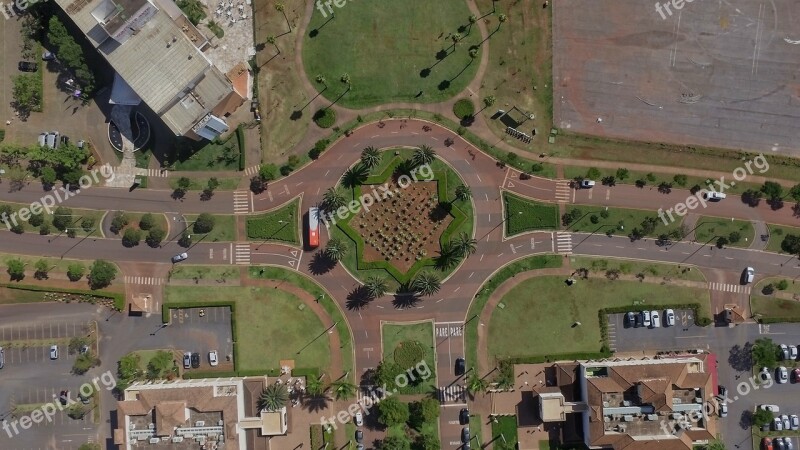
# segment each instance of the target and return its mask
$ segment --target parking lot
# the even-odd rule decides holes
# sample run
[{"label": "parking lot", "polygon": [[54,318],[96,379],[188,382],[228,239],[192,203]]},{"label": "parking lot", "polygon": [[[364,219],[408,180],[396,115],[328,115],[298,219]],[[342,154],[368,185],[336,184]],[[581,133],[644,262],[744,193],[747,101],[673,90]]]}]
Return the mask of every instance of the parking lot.
[{"label": "parking lot", "polygon": [[[217,350],[219,357],[219,366],[214,369],[221,370],[231,370],[233,352],[230,307],[214,307],[212,308],[191,308],[171,310],[171,324],[165,327],[161,327],[153,331],[154,335],[159,337],[159,341],[169,342],[171,347],[183,351],[200,353],[200,368],[195,370],[211,370],[208,360],[208,351]],[[231,360],[227,361],[230,355]]]},{"label": "parking lot", "polygon": [[[671,350],[686,349],[685,337],[695,335],[698,328],[694,323],[693,310],[675,310],[675,326],[665,327],[664,310],[659,310],[661,326],[656,328],[650,328],[642,326],[634,327],[625,322],[625,313],[613,314],[608,315],[610,348],[619,352],[631,352],[657,349],[662,350]],[[633,311],[638,315],[640,311]]]}]

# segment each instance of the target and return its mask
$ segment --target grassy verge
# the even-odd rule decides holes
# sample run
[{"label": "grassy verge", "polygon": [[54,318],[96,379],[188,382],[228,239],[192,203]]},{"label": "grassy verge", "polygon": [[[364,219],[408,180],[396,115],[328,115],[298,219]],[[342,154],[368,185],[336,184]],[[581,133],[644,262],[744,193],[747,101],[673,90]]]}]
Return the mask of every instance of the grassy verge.
[{"label": "grassy verge", "polygon": [[757,317],[760,322],[765,323],[790,322],[800,322],[800,302],[753,294],[750,301],[753,315]]},{"label": "grassy verge", "polygon": [[[87,235],[101,237],[100,222],[106,211],[70,208],[72,215],[72,224],[67,227],[73,229],[77,237],[82,237]],[[29,209],[30,204],[0,202],[0,205],[8,205],[12,210],[8,223],[13,227],[15,223],[21,225],[24,232],[35,233],[40,233],[40,226],[33,226],[27,221],[23,221],[18,214],[19,210],[23,208]],[[55,216],[44,211],[42,213],[43,223],[49,227],[50,234],[58,234],[59,232],[52,224]],[[86,228],[82,227],[82,223],[85,218],[92,226]],[[51,211],[55,213],[55,208]]]},{"label": "grassy verge", "polygon": [[[753,288],[753,293],[761,293],[765,286],[772,283],[775,293],[784,292],[790,294],[800,294],[800,285],[797,281],[790,278],[780,277],[768,277],[758,282]],[[781,289],[780,283],[785,281],[785,289]]]},{"label": "grassy verge", "polygon": [[237,267],[225,266],[203,266],[181,265],[174,265],[171,271],[168,279],[173,280],[200,279],[227,279],[239,277],[239,270]]},{"label": "grassy verge", "polygon": [[428,393],[437,387],[435,373],[436,362],[434,348],[433,326],[431,322],[423,322],[415,324],[383,324],[382,329],[382,337],[383,359],[396,362],[405,370],[414,366],[404,367],[403,360],[404,346],[412,345],[415,349],[421,348],[424,352],[418,361],[424,361],[431,370],[431,376],[415,386],[410,384],[404,387],[398,386],[398,393],[405,394],[417,394]]},{"label": "grassy verge", "polygon": [[[236,190],[241,179],[237,177],[218,177],[219,187],[215,190],[219,191],[230,190]],[[189,178],[191,182],[188,189],[190,191],[201,191],[206,189],[209,178]],[[169,184],[171,189],[177,189],[179,177],[169,177]]]},{"label": "grassy verge", "polygon": [[506,236],[511,237],[528,231],[546,229],[553,230],[559,227],[558,206],[553,204],[541,203],[518,196],[508,192],[503,192],[503,199],[506,218]]},{"label": "grassy verge", "polygon": [[[209,233],[203,234],[199,233],[195,233],[192,226],[189,227],[189,231],[192,235],[193,242],[199,242],[201,238],[206,242],[221,242],[236,241],[236,217],[233,215],[213,215],[215,222],[213,229]],[[184,215],[188,223],[191,223],[197,219],[198,215],[188,215]]]},{"label": "grassy verge", "polygon": [[705,277],[700,270],[685,265],[679,266],[679,265],[622,260],[623,259],[608,259],[582,256],[578,257],[570,256],[571,267],[575,269],[582,268],[587,268],[591,272],[602,276],[607,270],[617,270],[624,275],[632,275],[643,274],[650,277],[660,277],[681,280],[704,282],[706,281]]},{"label": "grassy verge", "polygon": [[300,245],[299,237],[298,222],[300,202],[299,197],[288,204],[276,210],[262,214],[253,216],[248,216],[246,223],[247,229],[247,238],[250,240],[271,241],[275,241]]},{"label": "grassy verge", "polygon": [[538,255],[521,259],[505,266],[485,281],[482,287],[470,305],[465,326],[466,357],[467,365],[474,366],[480,371],[487,369],[478,367],[477,348],[478,317],[484,308],[492,292],[504,282],[516,274],[538,269],[562,267],[562,258],[557,255]]},{"label": "grassy verge", "polygon": [[662,234],[668,234],[680,228],[680,223],[672,223],[666,226],[655,211],[650,211],[634,209],[614,208],[602,208],[597,206],[581,205],[570,206],[567,213],[579,218],[568,225],[567,229],[574,232],[595,233],[607,233],[610,229],[612,234],[626,236],[635,228],[642,230],[642,224],[647,219],[655,219],[653,230],[645,236],[656,237]]},{"label": "grassy verge", "polygon": [[234,171],[238,170],[239,162],[239,142],[238,133],[232,132],[223,140],[216,139],[212,141],[205,140],[193,141],[187,138],[176,138],[176,144],[171,147],[173,153],[168,156],[171,162],[171,170],[180,171],[222,171],[227,170]]},{"label": "grassy verge", "polygon": [[[683,304],[699,304],[699,317],[710,317],[709,292],[704,289],[670,286],[666,288],[648,283],[591,278],[579,281],[570,287],[566,286],[563,277],[545,276],[523,281],[510,290],[502,299],[493,313],[489,325],[487,342],[490,357],[496,359],[535,357],[563,353],[588,353],[601,351],[604,339],[602,329],[604,324],[599,323],[598,314],[601,309],[630,307],[635,308]],[[535,327],[529,326],[534,310],[537,317],[547,317],[547,321]],[[531,347],[529,342],[536,342],[537,346]],[[535,297],[529,294],[537,291]]]},{"label": "grassy verge", "polygon": [[492,421],[492,440],[494,443],[494,449],[499,450],[514,450],[518,439],[517,434],[517,421],[516,416],[501,416],[496,418],[496,421]]},{"label": "grassy verge", "polygon": [[353,355],[352,338],[347,322],[337,304],[331,300],[330,295],[325,291],[323,287],[312,280],[296,272],[279,267],[263,266],[265,267],[251,267],[249,271],[250,278],[280,280],[288,282],[305,290],[315,297],[321,299],[320,303],[329,315],[336,324],[336,329],[339,334],[340,339],[343,370],[351,373],[351,380],[355,380]]},{"label": "grassy verge", "polygon": [[[728,246],[734,247],[745,248],[749,247],[752,243],[755,237],[755,231],[751,222],[740,220],[733,220],[704,216],[699,219],[696,225],[695,234],[695,240],[699,242],[707,242],[715,239],[719,237],[724,237],[728,238],[729,242]],[[734,236],[739,238],[734,240]]]},{"label": "grassy verge", "polygon": [[787,235],[800,235],[800,228],[789,227],[771,224],[768,224],[769,234],[768,244],[766,250],[779,253],[785,253],[780,245]]}]

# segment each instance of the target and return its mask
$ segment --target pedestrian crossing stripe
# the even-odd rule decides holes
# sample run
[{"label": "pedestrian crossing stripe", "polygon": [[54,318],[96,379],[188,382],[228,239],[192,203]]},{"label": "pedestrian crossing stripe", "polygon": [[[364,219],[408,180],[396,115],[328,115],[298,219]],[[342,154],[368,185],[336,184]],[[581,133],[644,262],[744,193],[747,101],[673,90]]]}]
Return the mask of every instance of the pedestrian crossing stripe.
[{"label": "pedestrian crossing stripe", "polygon": [[572,237],[570,233],[556,232],[556,249],[558,253],[568,254],[572,254]]},{"label": "pedestrian crossing stripe", "polygon": [[235,264],[246,265],[250,264],[251,253],[250,244],[236,244],[234,250],[234,256]]},{"label": "pedestrian crossing stripe", "polygon": [[460,403],[466,401],[466,395],[467,391],[465,387],[461,385],[456,384],[448,386],[440,386],[438,389],[438,398],[441,403],[450,402]]},{"label": "pedestrian crossing stripe", "polygon": [[244,172],[245,176],[253,176],[253,175],[257,174],[260,169],[260,165],[257,165],[246,168]]},{"label": "pedestrian crossing stripe", "polygon": [[712,290],[725,292],[750,294],[751,289],[750,286],[746,286],[733,284],[714,282],[709,282],[709,289]]},{"label": "pedestrian crossing stripe", "polygon": [[124,276],[124,282],[129,284],[144,285],[152,285],[156,286],[164,284],[164,279],[156,277],[132,276]]},{"label": "pedestrian crossing stripe", "polygon": [[246,214],[250,212],[250,191],[233,191],[233,200],[234,214]]}]

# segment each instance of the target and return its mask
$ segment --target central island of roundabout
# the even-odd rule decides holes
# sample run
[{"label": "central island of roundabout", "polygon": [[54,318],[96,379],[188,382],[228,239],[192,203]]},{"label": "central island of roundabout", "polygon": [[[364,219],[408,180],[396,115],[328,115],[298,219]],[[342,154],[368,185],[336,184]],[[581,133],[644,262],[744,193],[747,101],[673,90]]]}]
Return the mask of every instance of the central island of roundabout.
[{"label": "central island of roundabout", "polygon": [[469,189],[455,170],[436,156],[435,151],[426,145],[418,148],[364,149],[361,159],[344,173],[338,184],[325,191],[320,207],[320,218],[329,228],[330,238],[323,252],[318,252],[312,264],[321,274],[339,261],[349,273],[362,284],[348,295],[348,306],[358,306],[394,291],[398,307],[411,306],[421,296],[434,295],[440,288],[441,284],[459,265],[462,260],[474,252],[477,244],[473,236],[473,207]]}]

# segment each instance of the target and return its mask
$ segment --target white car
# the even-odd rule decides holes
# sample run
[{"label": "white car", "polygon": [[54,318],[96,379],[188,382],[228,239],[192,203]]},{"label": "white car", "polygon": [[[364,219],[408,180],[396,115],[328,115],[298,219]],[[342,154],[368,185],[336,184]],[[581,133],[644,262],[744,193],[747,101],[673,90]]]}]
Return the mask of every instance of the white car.
[{"label": "white car", "polygon": [[655,328],[659,328],[661,325],[661,321],[660,316],[658,311],[655,310],[651,312],[651,319],[652,327]]},{"label": "white car", "polygon": [[798,356],[798,350],[797,346],[793,345],[789,345],[788,347],[789,347],[790,358],[788,359],[792,360],[796,360]]},{"label": "white car", "polygon": [[650,327],[652,323],[651,320],[651,316],[650,311],[642,311],[641,314],[642,321],[642,325],[645,327]]},{"label": "white car", "polygon": [[185,352],[183,356],[183,361],[184,369],[189,369],[191,366],[191,352]]},{"label": "white car", "polygon": [[727,417],[728,413],[728,407],[727,402],[724,401],[720,403],[719,415],[723,418]]},{"label": "white car", "polygon": [[185,252],[174,256],[170,259],[173,264],[186,260],[188,258],[188,254]]},{"label": "white car", "polygon": [[780,417],[775,417],[773,421],[773,427],[774,431],[783,431],[783,423]]},{"label": "white car", "polygon": [[771,381],[772,379],[771,375],[768,368],[767,367],[763,367],[759,374],[760,380],[763,382]]},{"label": "white car", "polygon": [[673,310],[668,308],[665,312],[665,326],[667,327],[674,326],[675,324],[675,314]]},{"label": "white car", "polygon": [[216,350],[214,350],[209,352],[209,364],[213,367],[218,365],[218,355]]},{"label": "white car", "polygon": [[781,415],[781,421],[782,419],[784,429],[788,431],[791,427],[791,423],[788,415],[784,414],[785,415]]},{"label": "white car", "polygon": [[56,345],[51,345],[50,350],[50,358],[51,360],[55,360],[58,359],[58,346]]},{"label": "white car", "polygon": [[782,384],[787,383],[789,379],[788,372],[787,368],[782,366],[778,368],[778,383]]},{"label": "white car", "polygon": [[361,411],[357,411],[354,417],[355,425],[359,427],[363,426],[363,414]]},{"label": "white car", "polygon": [[800,430],[800,417],[797,416],[799,415],[793,414],[790,417],[791,426],[791,430],[795,431]]},{"label": "white car", "polygon": [[754,273],[754,268],[750,267],[746,267],[745,271],[743,273],[742,280],[743,284],[748,284],[753,282],[754,281],[755,271]]},{"label": "white car", "polygon": [[788,346],[785,344],[780,344],[780,349],[782,357],[783,360],[787,360],[790,358],[790,354]]},{"label": "white car", "polygon": [[591,180],[583,179],[580,184],[581,188],[585,189],[589,189],[594,187],[596,183],[595,181]]},{"label": "white car", "polygon": [[762,410],[768,411],[774,413],[778,413],[780,410],[778,406],[776,405],[767,404],[763,404],[758,407]]}]

